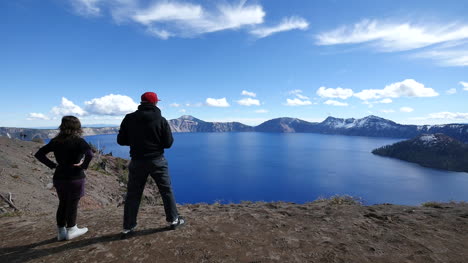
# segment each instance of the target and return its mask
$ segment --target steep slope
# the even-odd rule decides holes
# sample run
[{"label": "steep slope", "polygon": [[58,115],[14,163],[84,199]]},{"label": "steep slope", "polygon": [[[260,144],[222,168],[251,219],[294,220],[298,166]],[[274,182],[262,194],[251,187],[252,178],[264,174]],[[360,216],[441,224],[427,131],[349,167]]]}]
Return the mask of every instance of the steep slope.
[{"label": "steep slope", "polygon": [[[58,202],[55,190],[52,186],[52,182],[53,170],[51,170],[36,160],[33,155],[43,145],[39,143],[18,140],[0,136],[0,194],[7,198],[10,196],[14,204],[23,214],[34,213],[54,213]],[[100,208],[112,205],[122,204],[127,180],[127,168],[128,160],[110,156],[96,154],[86,173],[86,196],[81,201],[80,206],[85,209],[92,208]],[[148,188],[145,193],[145,202],[154,203],[160,203],[155,184],[151,180]],[[13,212],[13,210],[4,200],[0,198],[0,215]],[[52,153],[50,158],[53,159]]]}]

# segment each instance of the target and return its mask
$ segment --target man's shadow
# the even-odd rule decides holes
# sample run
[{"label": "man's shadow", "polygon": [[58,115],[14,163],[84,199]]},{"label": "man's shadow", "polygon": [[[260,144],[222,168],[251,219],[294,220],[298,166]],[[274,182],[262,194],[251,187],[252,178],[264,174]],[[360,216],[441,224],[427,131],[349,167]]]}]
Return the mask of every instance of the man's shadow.
[{"label": "man's shadow", "polygon": [[[118,234],[112,234],[86,239],[86,238],[76,241],[66,242],[68,241],[59,241],[55,238],[45,240],[30,244],[11,247],[0,248],[0,262],[24,262],[45,256],[62,252],[68,250],[81,248],[99,243],[103,243],[121,240],[124,238],[119,232]],[[173,230],[169,227],[158,228],[136,231],[130,235],[125,236],[125,238],[132,238]],[[35,249],[35,248],[53,243],[61,243],[64,245],[48,248],[42,248]]]}]

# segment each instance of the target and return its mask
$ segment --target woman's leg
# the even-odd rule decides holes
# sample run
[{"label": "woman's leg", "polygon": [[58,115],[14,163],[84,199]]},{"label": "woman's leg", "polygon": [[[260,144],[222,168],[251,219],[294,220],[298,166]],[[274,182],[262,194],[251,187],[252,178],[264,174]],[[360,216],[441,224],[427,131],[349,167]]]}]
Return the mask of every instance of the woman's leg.
[{"label": "woman's leg", "polygon": [[80,198],[76,198],[78,199],[71,199],[67,200],[66,217],[66,221],[67,227],[72,227],[76,225],[77,213],[78,206]]},{"label": "woman's leg", "polygon": [[65,227],[67,222],[66,215],[66,200],[62,199],[59,199],[59,204],[56,215],[57,226],[60,227]]}]

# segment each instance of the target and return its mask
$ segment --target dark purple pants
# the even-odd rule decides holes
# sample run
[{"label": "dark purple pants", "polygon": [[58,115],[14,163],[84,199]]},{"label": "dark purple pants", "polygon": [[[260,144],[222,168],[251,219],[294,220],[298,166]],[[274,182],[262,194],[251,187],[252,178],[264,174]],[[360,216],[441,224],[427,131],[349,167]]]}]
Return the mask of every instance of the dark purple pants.
[{"label": "dark purple pants", "polygon": [[54,186],[56,189],[59,200],[59,205],[57,211],[56,218],[58,227],[72,227],[76,225],[77,211],[80,198],[84,196],[85,179],[83,177],[82,179],[72,180],[54,180]]}]

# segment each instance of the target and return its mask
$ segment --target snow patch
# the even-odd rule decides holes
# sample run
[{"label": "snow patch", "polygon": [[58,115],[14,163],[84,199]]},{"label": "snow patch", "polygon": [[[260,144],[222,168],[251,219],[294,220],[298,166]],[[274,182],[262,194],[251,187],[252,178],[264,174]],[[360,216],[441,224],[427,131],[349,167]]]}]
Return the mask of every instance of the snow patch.
[{"label": "snow patch", "polygon": [[437,141],[437,137],[433,134],[425,134],[427,135],[423,135],[419,137],[420,142],[421,141],[425,144],[432,144],[436,142]]}]

